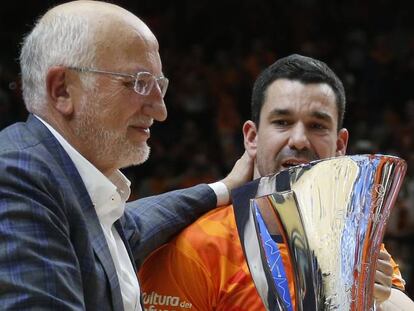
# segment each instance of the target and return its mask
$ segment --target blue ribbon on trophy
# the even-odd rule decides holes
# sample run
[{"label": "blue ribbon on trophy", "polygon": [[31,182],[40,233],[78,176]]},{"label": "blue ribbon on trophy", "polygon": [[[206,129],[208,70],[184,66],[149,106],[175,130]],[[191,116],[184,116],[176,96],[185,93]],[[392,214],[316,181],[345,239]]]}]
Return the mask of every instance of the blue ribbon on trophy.
[{"label": "blue ribbon on trophy", "polygon": [[267,259],[267,263],[271,271],[276,289],[288,311],[293,311],[293,308],[290,295],[289,288],[289,284],[286,275],[285,269],[283,263],[282,257],[278,246],[275,240],[275,238],[270,235],[265,224],[262,216],[257,206],[255,206],[255,211],[257,219],[258,225],[258,231],[262,240],[262,244],[264,248],[265,255]]}]

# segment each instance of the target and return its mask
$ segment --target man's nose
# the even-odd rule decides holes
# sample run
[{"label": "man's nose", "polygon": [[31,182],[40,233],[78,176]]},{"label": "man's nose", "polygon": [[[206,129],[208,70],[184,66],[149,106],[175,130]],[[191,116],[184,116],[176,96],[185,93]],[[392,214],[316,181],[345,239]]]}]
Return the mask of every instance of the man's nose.
[{"label": "man's nose", "polygon": [[296,123],[292,129],[291,129],[289,138],[288,145],[291,149],[301,150],[310,149],[310,144],[305,126],[301,123]]},{"label": "man's nose", "polygon": [[161,122],[166,120],[167,116],[167,111],[166,107],[161,91],[158,86],[157,87],[153,87],[153,88],[148,96],[144,100],[143,113],[146,114],[151,117],[155,120]]}]

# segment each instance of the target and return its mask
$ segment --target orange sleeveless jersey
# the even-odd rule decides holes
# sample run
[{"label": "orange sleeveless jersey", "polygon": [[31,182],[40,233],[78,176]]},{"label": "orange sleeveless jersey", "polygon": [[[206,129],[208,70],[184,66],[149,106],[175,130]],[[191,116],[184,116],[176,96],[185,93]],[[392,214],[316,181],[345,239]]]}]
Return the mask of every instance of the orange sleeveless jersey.
[{"label": "orange sleeveless jersey", "polygon": [[[174,240],[155,251],[144,263],[139,273],[143,295],[143,299],[146,311],[162,311],[166,310],[185,311],[260,311],[265,309],[257,292],[247,266],[239,239],[232,206],[225,206],[214,210],[204,215],[178,235]],[[398,266],[392,261],[394,269],[393,285],[404,290],[404,284]],[[285,259],[287,251],[284,244],[279,244],[284,264],[288,264]],[[294,293],[292,275],[288,275],[290,293]],[[291,270],[286,268],[286,272]]]}]

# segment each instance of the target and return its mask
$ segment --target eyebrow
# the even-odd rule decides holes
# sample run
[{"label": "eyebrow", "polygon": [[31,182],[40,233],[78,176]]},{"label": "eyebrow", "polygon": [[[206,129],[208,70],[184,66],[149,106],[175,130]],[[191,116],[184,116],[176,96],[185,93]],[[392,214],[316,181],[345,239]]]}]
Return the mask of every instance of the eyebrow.
[{"label": "eyebrow", "polygon": [[333,119],[331,115],[325,112],[321,111],[313,111],[311,115],[316,118],[323,121],[333,123]]},{"label": "eyebrow", "polygon": [[274,108],[269,114],[270,117],[284,116],[288,116],[293,114],[291,110],[289,109],[282,109]]},{"label": "eyebrow", "polygon": [[[311,116],[322,121],[333,123],[333,119],[331,115],[325,112],[321,111],[313,111],[311,114]],[[288,109],[283,109],[275,108],[270,112],[269,117],[288,116],[292,116],[293,114],[292,110]]]}]

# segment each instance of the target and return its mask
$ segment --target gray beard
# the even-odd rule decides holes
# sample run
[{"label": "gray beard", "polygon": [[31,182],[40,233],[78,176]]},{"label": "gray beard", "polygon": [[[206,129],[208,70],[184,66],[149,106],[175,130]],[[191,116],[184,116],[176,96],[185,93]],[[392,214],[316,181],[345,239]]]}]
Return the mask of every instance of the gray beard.
[{"label": "gray beard", "polygon": [[143,163],[148,159],[150,153],[150,149],[146,142],[138,144],[133,144],[127,140],[126,136],[122,136],[117,132],[113,130],[104,128],[103,124],[97,118],[94,106],[90,101],[86,103],[86,97],[81,104],[81,110],[75,123],[75,134],[79,139],[83,145],[88,146],[88,149],[93,150],[95,158],[100,162],[113,163],[116,168],[122,168]]}]

